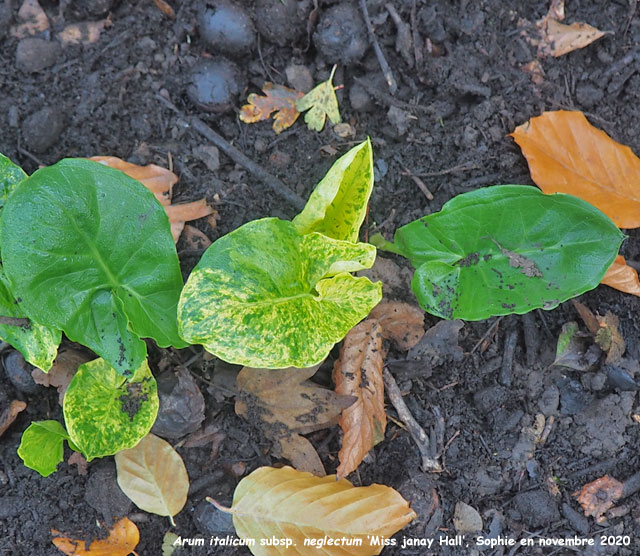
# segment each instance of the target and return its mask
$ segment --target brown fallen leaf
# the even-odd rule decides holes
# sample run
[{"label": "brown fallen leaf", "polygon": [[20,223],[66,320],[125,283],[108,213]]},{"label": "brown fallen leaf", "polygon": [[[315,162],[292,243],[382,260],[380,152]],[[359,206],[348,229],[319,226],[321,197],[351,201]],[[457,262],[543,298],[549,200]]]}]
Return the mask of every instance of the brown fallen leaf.
[{"label": "brown fallen leaf", "polygon": [[49,19],[37,0],[24,0],[18,12],[17,17],[18,24],[11,27],[10,33],[14,37],[19,39],[39,34],[49,29]]},{"label": "brown fallen leaf", "polygon": [[176,17],[175,13],[172,7],[164,0],[152,0],[155,4],[162,13],[171,19],[175,19]]},{"label": "brown fallen leaf", "polygon": [[193,226],[189,225],[185,225],[183,230],[182,237],[185,247],[190,250],[197,251],[204,251],[211,245],[211,241],[206,234]]},{"label": "brown fallen leaf", "polygon": [[274,117],[273,129],[277,135],[294,124],[300,114],[296,107],[296,101],[304,96],[305,94],[281,85],[266,82],[263,87],[264,96],[252,93],[248,97],[248,104],[243,106],[240,113],[240,120],[246,123],[253,123],[269,119],[274,112],[276,113]]},{"label": "brown fallen leaf", "polygon": [[73,452],[73,454],[69,457],[68,462],[69,465],[76,465],[78,474],[85,477],[88,473],[88,463],[82,454],[78,452]]},{"label": "brown fallen leaf", "polygon": [[293,434],[279,439],[279,445],[281,452],[283,458],[289,460],[295,469],[309,472],[316,476],[321,477],[327,475],[324,466],[317,452],[309,440],[304,436],[297,434]]},{"label": "brown fallen leaf", "polygon": [[583,304],[575,300],[572,300],[572,304],[582,319],[591,334],[594,336],[597,334],[600,327],[600,324],[597,318],[590,309]]},{"label": "brown fallen leaf", "polygon": [[15,420],[18,414],[26,409],[27,405],[25,402],[17,400],[13,400],[8,407],[3,410],[0,414],[0,438]]},{"label": "brown fallen leaf", "polygon": [[59,351],[49,371],[45,373],[39,369],[34,369],[31,374],[35,382],[46,387],[56,387],[59,394],[59,403],[62,407],[64,395],[68,386],[76,372],[78,367],[94,358],[80,351],[70,348]]},{"label": "brown fallen leaf", "polygon": [[524,72],[528,74],[531,80],[534,84],[539,85],[544,82],[545,73],[542,66],[538,60],[534,60],[522,66],[521,68]]},{"label": "brown fallen leaf", "polygon": [[178,177],[171,171],[154,164],[143,166],[133,164],[112,156],[94,156],[89,159],[120,170],[129,176],[139,181],[152,192],[164,207],[169,218],[173,238],[176,243],[184,227],[185,222],[216,214],[215,210],[206,204],[206,200],[202,199],[194,202],[172,205],[171,201],[173,185],[178,181]]},{"label": "brown fallen leaf", "polygon": [[72,539],[65,537],[58,531],[52,529],[51,533],[54,537],[52,540],[53,544],[61,551],[68,556],[127,556],[132,553],[139,542],[139,533],[138,529],[134,523],[126,517],[124,517],[116,523],[110,531],[108,537],[100,540],[95,540],[85,549],[85,539]]},{"label": "brown fallen leaf", "polygon": [[88,21],[66,25],[63,30],[56,34],[56,37],[63,46],[87,44],[93,44],[99,40],[102,31],[107,25],[107,19],[99,21]]},{"label": "brown fallen leaf", "polygon": [[620,361],[626,348],[625,342],[619,330],[619,318],[611,312],[607,311],[604,317],[598,317],[600,327],[595,336],[595,342],[599,345],[601,349],[607,353],[606,364],[614,364]]},{"label": "brown fallen leaf", "polygon": [[511,135],[520,147],[527,160],[532,178],[544,193],[564,192],[579,197],[597,207],[614,221],[621,228],[640,228],[640,159],[627,147],[616,142],[602,131],[592,126],[580,111],[551,111],[534,118],[516,128]]},{"label": "brown fallen leaf", "polygon": [[[236,488],[231,509],[223,508],[210,498],[206,499],[220,509],[232,513],[234,526],[237,534],[241,539],[256,539],[251,552],[263,556],[277,556],[287,554],[323,554],[327,556],[349,555],[354,556],[372,556],[380,553],[386,540],[417,517],[405,499],[394,489],[380,484],[358,487],[354,487],[347,479],[336,480],[337,476],[318,477],[286,466],[282,468],[261,467],[242,479]],[[288,545],[259,547],[260,540],[273,538],[292,542]],[[342,546],[345,539],[360,539],[358,545]],[[290,549],[297,545],[297,550]]]},{"label": "brown fallen leaf", "polygon": [[573,493],[582,507],[586,516],[593,516],[598,522],[602,520],[604,513],[615,505],[618,500],[622,498],[624,489],[624,484],[606,474],[605,476],[583,486],[580,490]]},{"label": "brown fallen leaf", "polygon": [[[306,369],[290,368],[277,370],[267,369],[243,368],[236,378],[236,384],[239,392],[236,398],[235,412],[261,430],[291,461],[293,449],[303,447],[306,451],[311,445],[296,440],[288,441],[289,438],[331,426],[337,423],[342,410],[352,404],[355,400],[350,396],[339,395],[307,380],[316,372],[318,366]],[[296,463],[313,463],[308,470],[317,472],[317,459],[312,455],[307,457],[297,454]],[[286,439],[282,444],[281,439]]]},{"label": "brown fallen leaf", "polygon": [[635,295],[640,297],[640,282],[637,271],[628,265],[623,256],[618,255],[612,265],[607,271],[601,282],[601,283],[623,292]]},{"label": "brown fallen leaf", "polygon": [[424,335],[424,312],[416,306],[407,303],[383,301],[374,308],[369,315],[368,319],[375,320],[379,323],[381,332],[384,339],[388,339],[394,342],[400,350],[407,351],[416,345]]},{"label": "brown fallen leaf", "polygon": [[339,359],[334,363],[333,378],[336,385],[335,390],[337,394],[355,396],[357,401],[342,412],[340,423],[343,433],[342,446],[338,455],[340,464],[337,470],[337,478],[342,478],[354,471],[374,445],[383,440],[386,427],[386,415],[384,409],[384,387],[382,375],[385,354],[382,345],[382,335],[380,323],[372,319],[367,319],[352,329],[345,338]]}]

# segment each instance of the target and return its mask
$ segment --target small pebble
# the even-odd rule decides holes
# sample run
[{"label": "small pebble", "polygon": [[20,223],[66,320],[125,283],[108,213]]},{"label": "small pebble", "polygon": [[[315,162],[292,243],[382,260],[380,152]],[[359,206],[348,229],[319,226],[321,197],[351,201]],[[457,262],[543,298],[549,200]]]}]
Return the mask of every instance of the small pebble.
[{"label": "small pebble", "polygon": [[309,9],[309,3],[292,0],[256,0],[255,15],[256,25],[261,35],[270,42],[282,46],[292,43],[306,30],[306,25]]},{"label": "small pebble", "polygon": [[288,85],[295,90],[306,93],[312,89],[314,84],[312,76],[307,66],[294,64],[289,64],[285,69],[285,74],[287,78]]},{"label": "small pebble", "polygon": [[239,57],[251,51],[255,45],[256,33],[252,20],[242,6],[225,0],[207,0],[198,14],[198,26],[201,36],[213,49],[230,55]]},{"label": "small pebble", "polygon": [[545,490],[534,490],[532,491],[519,493],[513,498],[524,523],[532,527],[539,527],[548,525],[557,522],[560,518],[560,514],[555,500]]},{"label": "small pebble", "polygon": [[22,134],[27,147],[35,153],[43,153],[57,142],[60,135],[64,128],[64,117],[61,111],[52,107],[45,107],[26,118],[22,126]]},{"label": "small pebble", "polygon": [[11,351],[3,358],[3,363],[6,374],[10,382],[20,391],[27,394],[33,394],[37,392],[41,389],[34,381],[31,374],[35,367],[26,362],[20,352],[16,351]]},{"label": "small pebble", "polygon": [[16,67],[21,70],[27,73],[37,72],[53,65],[58,61],[61,53],[61,46],[56,42],[33,37],[29,37],[21,40],[18,44],[16,51]]},{"label": "small pebble", "polygon": [[238,97],[246,87],[246,78],[237,65],[223,57],[218,57],[211,59],[203,59],[192,68],[188,80],[187,93],[190,99],[202,109],[214,112],[223,112],[231,110]]},{"label": "small pebble", "polygon": [[356,82],[349,90],[349,100],[353,110],[358,111],[369,111],[372,107],[372,103],[371,98],[366,89]]},{"label": "small pebble", "polygon": [[315,46],[320,55],[329,63],[339,63],[348,65],[361,60],[368,46],[367,32],[359,11],[353,4],[343,3],[328,9],[321,17],[313,38]]},{"label": "small pebble", "polygon": [[458,502],[455,507],[453,521],[456,532],[462,534],[471,534],[482,531],[483,525],[482,519],[477,510],[463,502]]},{"label": "small pebble", "polygon": [[196,527],[199,532],[204,535],[211,536],[225,535],[234,532],[234,529],[231,514],[222,512],[210,503],[206,501],[202,501],[197,506],[193,514],[193,520]]}]

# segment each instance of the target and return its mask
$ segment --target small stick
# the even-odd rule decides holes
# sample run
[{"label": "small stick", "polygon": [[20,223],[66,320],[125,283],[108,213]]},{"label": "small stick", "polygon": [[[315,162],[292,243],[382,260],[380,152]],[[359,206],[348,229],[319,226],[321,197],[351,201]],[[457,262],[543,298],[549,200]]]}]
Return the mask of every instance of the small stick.
[{"label": "small stick", "polygon": [[304,200],[291,190],[280,180],[269,173],[256,163],[250,159],[197,117],[189,117],[181,111],[170,101],[158,93],[156,93],[155,97],[159,100],[183,119],[189,123],[192,128],[214,144],[235,162],[240,165],[270,188],[278,195],[289,203],[298,210],[302,210],[305,204]]},{"label": "small stick", "polygon": [[534,366],[537,360],[540,341],[536,320],[534,314],[531,312],[522,315],[522,320],[526,352],[526,358],[527,366],[530,367]]},{"label": "small stick", "polygon": [[391,69],[385,58],[374,33],[373,27],[371,23],[367,7],[366,0],[360,0],[360,4],[364,20],[379,63],[386,81],[389,87],[391,94],[395,94],[397,90],[397,83],[394,77]]},{"label": "small stick", "polygon": [[421,49],[422,40],[417,27],[416,4],[416,0],[413,0],[410,16],[414,53],[415,62],[418,72],[422,71],[424,63],[424,58],[422,48]]},{"label": "small stick", "polygon": [[486,340],[494,333],[503,317],[499,316],[496,320],[487,330],[474,346],[469,354],[470,355],[474,353],[480,346]]},{"label": "small stick", "polygon": [[429,201],[433,200],[434,196],[421,179],[405,167],[403,166],[403,170],[402,175],[410,177],[422,192]]},{"label": "small stick", "polygon": [[417,446],[421,455],[422,465],[422,471],[441,472],[442,468],[439,462],[432,457],[430,447],[429,438],[425,431],[417,422],[409,410],[402,397],[401,392],[394,378],[389,371],[385,368],[383,372],[384,385],[388,396],[399,416],[401,420],[406,426],[410,434]]},{"label": "small stick", "polygon": [[517,331],[512,329],[507,334],[504,347],[504,351],[501,368],[499,376],[499,382],[503,385],[507,387],[511,386],[512,382],[512,374],[514,354],[517,342]]},{"label": "small stick", "polygon": [[453,173],[471,170],[478,169],[478,166],[474,164],[461,164],[450,168],[439,171],[431,172],[423,172],[415,174],[420,177],[437,177]]}]

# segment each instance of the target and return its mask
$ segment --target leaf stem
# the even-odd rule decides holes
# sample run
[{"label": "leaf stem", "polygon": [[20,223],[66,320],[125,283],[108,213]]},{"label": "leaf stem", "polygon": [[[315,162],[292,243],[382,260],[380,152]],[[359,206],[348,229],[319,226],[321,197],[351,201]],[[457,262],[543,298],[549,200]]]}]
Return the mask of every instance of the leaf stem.
[{"label": "leaf stem", "polygon": [[207,496],[205,500],[213,505],[219,510],[225,513],[234,513],[234,509],[226,507],[222,505],[212,498]]},{"label": "leaf stem", "polygon": [[374,245],[377,249],[385,251],[394,253],[399,255],[404,256],[404,253],[393,243],[388,241],[379,233],[372,235],[369,241],[370,244]]}]

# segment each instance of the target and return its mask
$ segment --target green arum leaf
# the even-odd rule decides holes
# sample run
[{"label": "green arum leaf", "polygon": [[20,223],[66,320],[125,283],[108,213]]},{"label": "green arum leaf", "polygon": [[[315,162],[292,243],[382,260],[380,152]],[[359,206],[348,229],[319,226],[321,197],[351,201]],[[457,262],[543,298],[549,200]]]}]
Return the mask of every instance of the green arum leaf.
[{"label": "green arum leaf", "polygon": [[294,218],[293,222],[300,233],[318,232],[334,239],[357,242],[360,227],[365,218],[369,199],[373,186],[373,159],[370,139],[367,140],[353,148],[336,161],[316,187],[302,212]]},{"label": "green arum leaf", "polygon": [[341,340],[352,327],[365,317],[381,298],[381,285],[372,283],[366,278],[356,278],[347,273],[370,267],[375,259],[375,250],[372,246],[335,240],[318,233],[300,234],[292,223],[274,218],[268,218],[248,223],[218,240],[207,250],[187,281],[181,297],[178,313],[181,334],[189,342],[203,345],[207,350],[226,361],[252,367],[267,368],[310,367],[324,359],[335,343]]},{"label": "green arum leaf", "polygon": [[596,287],[615,258],[624,236],[608,217],[591,205],[573,196],[562,194],[546,195],[530,186],[507,185],[484,188],[457,196],[447,203],[440,212],[421,218],[397,230],[392,250],[409,258],[416,269],[412,282],[412,288],[424,310],[446,319],[483,320],[493,315],[522,314],[537,308],[552,309],[560,303]]},{"label": "green arum leaf", "polygon": [[126,376],[139,367],[146,355],[146,346],[140,338],[151,337],[161,346],[185,347],[177,333],[176,308],[182,286],[180,269],[166,214],[151,192],[139,183],[117,170],[84,159],[66,159],[53,166],[39,170],[17,187],[3,209],[1,227],[4,268],[14,295],[21,300],[21,309],[33,320],[62,330],[71,340],[84,344],[103,357],[120,373]]},{"label": "green arum leaf", "polygon": [[[57,350],[61,340],[61,332],[53,328],[40,325],[32,321],[29,325],[21,326],[6,324],[0,324],[0,338],[8,343],[21,352],[26,361],[46,372],[50,369],[57,354]],[[20,304],[14,298],[9,289],[8,281],[1,266],[0,269],[0,312],[5,317],[26,318]]]},{"label": "green arum leaf", "polygon": [[28,177],[26,173],[17,165],[4,155],[0,154],[0,209],[3,207],[7,199],[18,184]]},{"label": "green arum leaf", "polygon": [[104,457],[135,446],[150,430],[156,418],[159,406],[156,382],[145,360],[129,381],[121,376],[102,359],[96,359],[79,367],[66,392],[63,403],[63,412],[70,437],[88,461],[98,457]]},{"label": "green arum leaf", "polygon": [[32,422],[24,432],[17,452],[26,467],[33,469],[45,477],[55,472],[59,463],[63,462],[63,444],[66,439],[73,450],[77,450],[63,426],[58,421],[52,420]]}]

